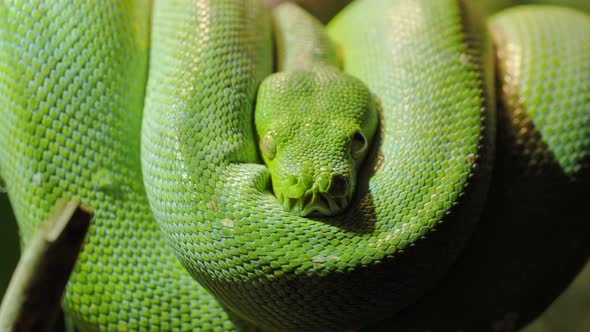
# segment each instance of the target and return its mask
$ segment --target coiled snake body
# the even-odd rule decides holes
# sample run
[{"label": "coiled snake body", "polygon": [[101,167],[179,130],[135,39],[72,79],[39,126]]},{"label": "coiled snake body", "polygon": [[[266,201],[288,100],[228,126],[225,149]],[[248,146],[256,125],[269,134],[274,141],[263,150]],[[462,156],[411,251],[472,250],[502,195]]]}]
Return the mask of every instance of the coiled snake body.
[{"label": "coiled snake body", "polygon": [[[325,55],[351,76],[343,92],[329,90],[342,83],[322,71],[322,50],[311,47],[320,64],[303,68],[317,80],[266,80],[260,93],[257,88],[273,70],[273,37],[270,10],[257,0],[198,0],[194,1],[154,1],[153,8],[143,1],[66,2],[6,1],[1,4],[0,51],[0,168],[25,244],[58,199],[76,197],[94,209],[96,218],[64,297],[64,309],[83,330],[231,330],[235,329],[298,330],[384,329],[415,330],[422,328],[469,329],[515,311],[514,325],[523,324],[533,313],[519,313],[525,304],[509,298],[514,294],[531,303],[540,298],[533,312],[543,309],[588,255],[584,239],[589,232],[583,208],[587,196],[590,143],[590,20],[584,12],[555,7],[517,8],[495,16],[489,21],[494,48],[483,25],[462,0],[358,0],[337,16],[327,28],[339,51]],[[355,106],[368,112],[359,125],[343,125],[342,110]],[[486,313],[469,319],[460,316],[473,302]],[[495,85],[500,98],[496,137]],[[546,271],[552,271],[551,283],[537,282]],[[286,190],[277,185],[281,171],[285,171]],[[254,120],[254,107],[271,112]],[[289,120],[281,137],[275,123]],[[367,158],[345,169],[345,162]],[[305,15],[296,9],[284,16]],[[366,89],[361,98],[350,91]],[[273,111],[295,111],[279,117]],[[546,287],[546,298],[534,293]],[[520,270],[519,281],[509,281]],[[271,166],[276,158],[284,166]]]}]

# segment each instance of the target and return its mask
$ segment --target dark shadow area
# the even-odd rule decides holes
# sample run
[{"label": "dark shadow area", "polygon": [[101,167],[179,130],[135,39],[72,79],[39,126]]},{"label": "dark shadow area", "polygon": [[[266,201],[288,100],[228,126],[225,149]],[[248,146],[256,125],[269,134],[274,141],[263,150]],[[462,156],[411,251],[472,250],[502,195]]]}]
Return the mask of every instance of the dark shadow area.
[{"label": "dark shadow area", "polygon": [[[481,219],[468,243],[447,275],[429,292],[415,304],[371,327],[366,331],[483,331],[516,331],[543,312],[568,285],[585,264],[590,254],[590,222],[587,206],[590,195],[590,160],[580,160],[581,170],[574,174],[565,171],[523,107],[514,96],[506,96],[507,102],[499,106],[497,152],[489,195]],[[517,107],[513,112],[506,111],[505,107]]]},{"label": "dark shadow area", "polygon": [[18,231],[16,221],[6,194],[0,194],[0,299],[2,299],[18,260],[19,256],[19,242]]}]

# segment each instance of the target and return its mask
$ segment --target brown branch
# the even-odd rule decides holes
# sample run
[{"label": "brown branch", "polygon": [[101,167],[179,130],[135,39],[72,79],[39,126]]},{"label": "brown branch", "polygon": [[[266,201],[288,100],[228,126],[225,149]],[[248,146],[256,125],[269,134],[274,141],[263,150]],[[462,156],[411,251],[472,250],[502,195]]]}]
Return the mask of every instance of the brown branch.
[{"label": "brown branch", "polygon": [[56,206],[53,213],[46,223],[38,230],[23,253],[13,275],[0,307],[0,331],[46,331],[52,328],[54,324],[60,309],[62,295],[79,253],[90,224],[91,216],[90,210],[74,201],[59,201]]}]

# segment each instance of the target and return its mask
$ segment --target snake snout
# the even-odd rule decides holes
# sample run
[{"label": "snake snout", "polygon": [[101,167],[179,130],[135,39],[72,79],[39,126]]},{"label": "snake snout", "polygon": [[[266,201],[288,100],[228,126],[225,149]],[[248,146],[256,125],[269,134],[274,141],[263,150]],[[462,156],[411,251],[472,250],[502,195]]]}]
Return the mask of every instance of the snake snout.
[{"label": "snake snout", "polygon": [[345,196],[348,191],[349,191],[348,186],[348,181],[345,176],[341,175],[334,175],[331,180],[330,185],[327,190],[328,194],[335,197],[344,196]]},{"label": "snake snout", "polygon": [[275,192],[279,201],[287,211],[303,216],[329,216],[337,214],[347,206],[350,200],[350,180],[344,175],[336,173],[328,173],[324,172],[315,177],[308,175],[290,175],[285,178],[284,186],[275,187]]}]

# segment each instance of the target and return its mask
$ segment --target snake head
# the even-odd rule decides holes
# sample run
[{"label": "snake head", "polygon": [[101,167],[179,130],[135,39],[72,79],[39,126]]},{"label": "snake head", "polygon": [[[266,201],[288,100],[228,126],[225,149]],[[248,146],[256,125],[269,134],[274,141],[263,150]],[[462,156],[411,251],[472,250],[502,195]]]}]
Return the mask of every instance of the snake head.
[{"label": "snake head", "polygon": [[376,129],[377,118],[374,100],[367,87],[360,81],[346,74],[334,71],[318,72],[297,71],[272,74],[260,85],[255,113],[255,121],[259,142],[260,153],[271,174],[273,191],[279,202],[287,211],[303,216],[329,216],[337,214],[347,208],[351,201],[356,187],[358,171],[367,154]]}]

